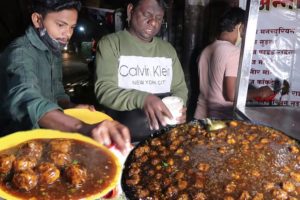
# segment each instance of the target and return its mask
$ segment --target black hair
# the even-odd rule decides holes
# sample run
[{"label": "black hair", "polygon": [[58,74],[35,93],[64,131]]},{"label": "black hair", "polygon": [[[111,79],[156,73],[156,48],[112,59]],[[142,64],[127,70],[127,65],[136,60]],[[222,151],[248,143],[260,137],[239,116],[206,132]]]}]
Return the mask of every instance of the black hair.
[{"label": "black hair", "polygon": [[237,24],[241,23],[244,24],[245,20],[245,11],[242,9],[238,7],[232,7],[225,11],[225,12],[221,17],[218,24],[218,32],[220,33],[225,31],[230,32],[232,32]]},{"label": "black hair", "polygon": [[81,2],[78,0],[32,0],[31,10],[31,14],[32,13],[36,12],[44,16],[50,12],[58,12],[67,9],[75,9],[79,12],[81,8]]},{"label": "black hair", "polygon": [[[156,1],[163,10],[166,10],[168,6],[167,0],[156,0]],[[127,2],[127,6],[128,4],[132,4],[133,6],[133,8],[135,8],[139,5],[142,0],[128,0]]]}]

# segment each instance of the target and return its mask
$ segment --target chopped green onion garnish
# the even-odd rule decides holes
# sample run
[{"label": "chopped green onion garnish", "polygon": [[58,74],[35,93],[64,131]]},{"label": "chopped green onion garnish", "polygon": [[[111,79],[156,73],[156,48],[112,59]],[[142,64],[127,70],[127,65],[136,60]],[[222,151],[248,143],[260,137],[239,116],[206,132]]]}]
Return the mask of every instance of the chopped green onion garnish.
[{"label": "chopped green onion garnish", "polygon": [[162,162],[162,163],[164,167],[168,167],[169,166],[168,163],[167,163],[163,161]]},{"label": "chopped green onion garnish", "polygon": [[78,164],[79,163],[78,160],[73,160],[72,164]]}]

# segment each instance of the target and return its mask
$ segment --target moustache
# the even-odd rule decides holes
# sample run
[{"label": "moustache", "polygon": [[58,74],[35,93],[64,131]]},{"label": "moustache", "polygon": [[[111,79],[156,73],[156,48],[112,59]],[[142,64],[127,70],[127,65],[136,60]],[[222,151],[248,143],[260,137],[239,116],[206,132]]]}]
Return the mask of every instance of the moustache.
[{"label": "moustache", "polygon": [[68,38],[55,38],[55,40],[64,45],[68,44],[70,39]]}]

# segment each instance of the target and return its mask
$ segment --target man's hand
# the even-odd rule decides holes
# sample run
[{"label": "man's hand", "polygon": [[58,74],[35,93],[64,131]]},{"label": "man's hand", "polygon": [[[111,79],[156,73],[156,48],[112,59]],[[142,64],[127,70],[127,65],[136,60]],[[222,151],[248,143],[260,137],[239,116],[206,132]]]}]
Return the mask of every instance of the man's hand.
[{"label": "man's hand", "polygon": [[261,87],[255,90],[257,90],[257,96],[263,99],[268,97],[274,94],[274,91],[268,86],[263,86]]},{"label": "man's hand", "polygon": [[62,112],[58,110],[54,110],[46,113],[38,122],[40,127],[57,130],[68,132],[73,132],[80,133],[87,136],[91,137],[97,141],[103,144],[108,146],[112,144],[115,144],[117,148],[121,150],[124,154],[128,153],[130,146],[130,134],[128,128],[116,121],[105,120],[97,124],[87,124],[73,117],[66,115]]},{"label": "man's hand", "polygon": [[93,105],[83,104],[75,104],[70,101],[71,100],[65,99],[61,99],[59,100],[58,101],[58,105],[62,107],[63,109],[74,108],[85,108],[90,110],[91,111],[96,111],[95,107]]},{"label": "man's hand", "polygon": [[76,108],[82,108],[89,109],[91,111],[96,111],[95,107],[93,105],[83,104],[79,104],[74,107]]},{"label": "man's hand", "polygon": [[186,114],[187,108],[185,107],[183,107],[181,111],[182,115],[175,120],[177,120],[179,124],[185,123],[186,121]]},{"label": "man's hand", "polygon": [[104,144],[104,145],[108,146],[112,144],[115,144],[119,150],[121,150],[124,155],[128,154],[129,151],[131,146],[129,129],[123,125],[116,121],[104,120],[91,130],[91,137],[100,143]]},{"label": "man's hand", "polygon": [[158,130],[159,128],[159,123],[164,126],[166,126],[166,121],[165,123],[164,116],[165,116],[171,119],[173,118],[172,114],[171,113],[166,106],[159,97],[151,94],[147,96],[144,103],[144,111],[148,119],[150,128],[151,130],[154,129]]},{"label": "man's hand", "polygon": [[263,86],[259,88],[249,89],[248,92],[247,96],[247,100],[258,100],[259,98],[259,101],[263,100],[271,96],[274,96],[275,95],[273,90],[268,86]]}]

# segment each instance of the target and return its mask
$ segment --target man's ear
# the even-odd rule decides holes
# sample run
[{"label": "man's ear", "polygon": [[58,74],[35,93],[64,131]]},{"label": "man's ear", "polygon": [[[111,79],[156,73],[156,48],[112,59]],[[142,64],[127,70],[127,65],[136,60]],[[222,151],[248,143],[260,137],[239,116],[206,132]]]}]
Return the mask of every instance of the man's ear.
[{"label": "man's ear", "polygon": [[240,32],[240,30],[242,23],[240,23],[236,25],[236,27]]},{"label": "man's ear", "polygon": [[35,12],[31,15],[31,19],[33,24],[35,28],[41,28],[41,23],[42,25],[41,19],[42,21],[41,16],[39,13]]},{"label": "man's ear", "polygon": [[130,22],[133,9],[133,4],[129,3],[131,4],[128,4],[127,9],[127,18],[128,24]]}]

